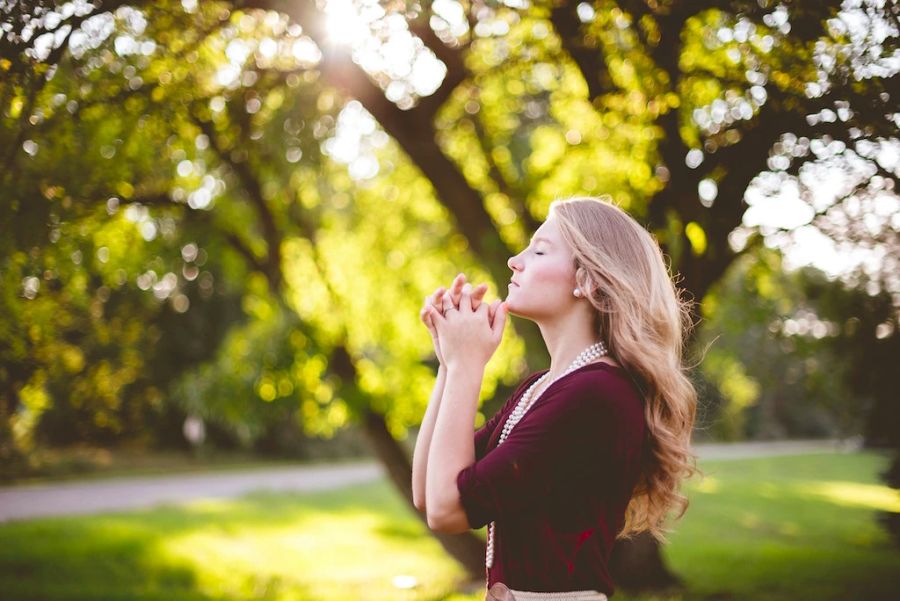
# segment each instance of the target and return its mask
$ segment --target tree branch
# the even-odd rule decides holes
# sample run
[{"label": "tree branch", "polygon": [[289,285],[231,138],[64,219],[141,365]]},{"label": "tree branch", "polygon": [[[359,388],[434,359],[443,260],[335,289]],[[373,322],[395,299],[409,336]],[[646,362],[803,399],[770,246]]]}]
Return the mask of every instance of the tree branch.
[{"label": "tree branch", "polygon": [[241,183],[242,187],[255,211],[259,220],[260,228],[267,246],[267,257],[260,263],[264,267],[262,271],[266,276],[273,293],[279,294],[282,283],[281,260],[281,249],[282,235],[275,221],[274,216],[264,197],[261,185],[247,162],[235,160],[231,152],[224,148],[214,125],[190,112],[190,118],[207,137],[211,147],[224,163],[228,165]]},{"label": "tree branch", "polygon": [[611,77],[605,55],[599,43],[589,43],[582,31],[582,24],[577,13],[577,2],[563,2],[553,7],[551,11],[551,20],[564,48],[575,62],[582,74],[588,87],[589,99],[593,102],[605,94],[618,89]]},{"label": "tree branch", "polygon": [[488,139],[488,135],[477,113],[471,119],[476,135],[481,147],[482,152],[489,167],[488,174],[497,187],[498,191],[507,196],[515,208],[516,213],[526,232],[533,232],[541,225],[532,215],[525,202],[526,195],[523,190],[510,184],[500,171],[492,155],[492,145]]},{"label": "tree branch", "polygon": [[[439,200],[456,219],[459,230],[466,238],[472,250],[486,262],[496,281],[505,281],[509,275],[505,260],[512,250],[505,245],[485,208],[480,194],[470,186],[458,168],[442,151],[437,143],[433,120],[442,98],[447,97],[455,86],[469,76],[461,59],[448,58],[448,74],[434,100],[423,100],[411,110],[404,111],[388,100],[363,69],[351,60],[348,53],[328,46],[321,22],[313,1],[277,0],[240,0],[235,2],[235,7],[278,10],[300,24],[306,33],[324,51],[320,69],[324,81],[359,101],[379,122],[386,132],[395,139],[432,184]],[[438,56],[453,57],[452,52],[436,46]]]}]

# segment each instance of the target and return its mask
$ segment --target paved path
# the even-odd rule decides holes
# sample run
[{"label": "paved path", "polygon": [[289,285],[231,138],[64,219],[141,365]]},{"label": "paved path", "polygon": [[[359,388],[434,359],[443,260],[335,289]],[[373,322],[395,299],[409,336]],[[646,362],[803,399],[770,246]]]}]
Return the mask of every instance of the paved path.
[{"label": "paved path", "polygon": [[[366,460],[358,462],[210,473],[114,478],[86,481],[73,481],[0,487],[0,522],[58,515],[85,514],[150,507],[165,503],[179,503],[206,498],[234,497],[255,490],[310,492],[337,488],[348,485],[373,481],[386,476],[383,467],[375,461]],[[852,452],[858,449],[858,441],[817,440],[813,441],[789,441],[716,444],[697,444],[694,448],[700,459],[730,459],[815,452]]]},{"label": "paved path", "polygon": [[207,498],[233,497],[256,490],[311,492],[330,489],[375,480],[384,476],[384,470],[378,462],[366,461],[358,463],[259,469],[221,473],[184,474],[116,478],[0,487],[0,522],[54,515],[99,513],[107,511],[150,507],[165,503],[178,503]]},{"label": "paved path", "polygon": [[761,441],[730,443],[705,443],[693,445],[695,452],[700,459],[720,460],[824,452],[855,452],[861,450],[862,437],[842,440],[836,439],[765,441]]}]

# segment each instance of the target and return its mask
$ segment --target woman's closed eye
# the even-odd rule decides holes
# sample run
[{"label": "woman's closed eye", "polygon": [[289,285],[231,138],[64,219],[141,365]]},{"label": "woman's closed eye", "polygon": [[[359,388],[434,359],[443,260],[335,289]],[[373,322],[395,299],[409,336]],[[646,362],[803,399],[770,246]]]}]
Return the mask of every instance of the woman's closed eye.
[{"label": "woman's closed eye", "polygon": [[535,254],[538,255],[543,255],[546,253],[545,252],[537,250],[532,250],[532,245],[530,245],[525,249],[521,252],[526,252],[530,250]]}]

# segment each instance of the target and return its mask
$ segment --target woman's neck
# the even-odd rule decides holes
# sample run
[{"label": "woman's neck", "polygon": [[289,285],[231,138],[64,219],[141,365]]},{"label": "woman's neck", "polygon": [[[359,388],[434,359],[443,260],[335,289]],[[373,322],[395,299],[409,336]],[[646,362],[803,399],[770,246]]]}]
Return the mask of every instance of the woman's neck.
[{"label": "woman's neck", "polygon": [[551,361],[549,374],[549,379],[554,379],[562,375],[565,371],[579,355],[583,351],[599,341],[590,323],[571,323],[554,326],[544,324],[539,324]]}]

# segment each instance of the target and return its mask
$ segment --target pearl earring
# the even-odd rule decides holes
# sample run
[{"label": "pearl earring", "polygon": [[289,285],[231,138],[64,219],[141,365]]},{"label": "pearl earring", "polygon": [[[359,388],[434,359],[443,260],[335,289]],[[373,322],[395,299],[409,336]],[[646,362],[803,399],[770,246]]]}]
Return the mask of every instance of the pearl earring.
[{"label": "pearl earring", "polygon": [[579,288],[575,288],[573,293],[575,294],[573,295],[580,298],[582,295],[582,293]]}]

